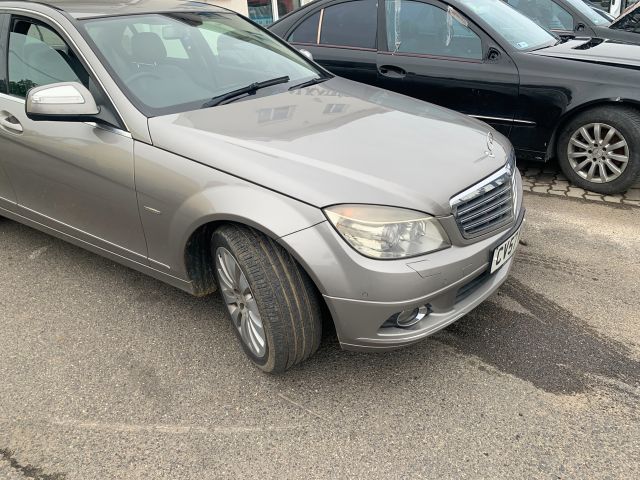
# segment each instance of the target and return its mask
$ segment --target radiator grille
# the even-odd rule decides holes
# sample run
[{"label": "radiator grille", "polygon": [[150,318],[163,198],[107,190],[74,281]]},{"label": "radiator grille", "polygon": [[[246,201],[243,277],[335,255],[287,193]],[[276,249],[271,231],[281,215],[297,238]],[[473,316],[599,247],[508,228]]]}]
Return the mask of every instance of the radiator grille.
[{"label": "radiator grille", "polygon": [[513,174],[513,168],[507,166],[488,179],[457,196],[452,202],[455,218],[462,235],[465,239],[470,239],[498,229],[506,225],[513,223],[515,215],[515,208],[517,204],[515,178]]}]

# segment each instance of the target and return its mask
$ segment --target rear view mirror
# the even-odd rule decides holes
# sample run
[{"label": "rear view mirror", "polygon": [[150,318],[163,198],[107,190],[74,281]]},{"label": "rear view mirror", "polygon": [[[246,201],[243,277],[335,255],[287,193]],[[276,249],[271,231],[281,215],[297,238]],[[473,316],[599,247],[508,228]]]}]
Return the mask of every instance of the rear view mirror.
[{"label": "rear view mirror", "polygon": [[100,111],[90,91],[80,83],[74,82],[64,82],[33,88],[28,92],[26,102],[26,111],[27,117],[33,120],[62,121],[86,121],[95,117]]}]

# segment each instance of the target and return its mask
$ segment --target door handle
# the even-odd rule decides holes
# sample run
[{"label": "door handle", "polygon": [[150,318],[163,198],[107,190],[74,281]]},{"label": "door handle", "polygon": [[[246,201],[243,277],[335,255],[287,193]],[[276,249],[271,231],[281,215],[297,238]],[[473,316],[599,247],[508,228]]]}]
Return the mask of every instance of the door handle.
[{"label": "door handle", "polygon": [[392,78],[403,78],[407,75],[407,71],[400,67],[395,66],[391,65],[383,65],[379,67],[379,72],[383,75]]},{"label": "door handle", "polygon": [[7,112],[2,112],[0,115],[0,126],[4,129],[12,133],[23,133],[23,128],[21,124],[17,118]]}]

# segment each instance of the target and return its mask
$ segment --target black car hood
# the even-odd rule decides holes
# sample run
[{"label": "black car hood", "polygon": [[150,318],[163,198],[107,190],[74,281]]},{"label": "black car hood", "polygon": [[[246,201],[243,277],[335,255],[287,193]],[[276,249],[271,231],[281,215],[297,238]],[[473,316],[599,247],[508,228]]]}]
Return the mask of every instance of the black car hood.
[{"label": "black car hood", "polygon": [[640,45],[633,44],[617,41],[598,38],[578,38],[553,46],[530,52],[533,55],[552,57],[585,62],[607,65],[614,65],[627,68],[640,69]]}]

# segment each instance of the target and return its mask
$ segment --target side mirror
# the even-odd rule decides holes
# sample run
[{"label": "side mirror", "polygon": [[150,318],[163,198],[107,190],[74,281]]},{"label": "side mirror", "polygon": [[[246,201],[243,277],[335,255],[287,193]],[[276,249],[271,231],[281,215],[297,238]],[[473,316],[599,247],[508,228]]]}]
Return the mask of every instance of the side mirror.
[{"label": "side mirror", "polygon": [[31,89],[28,93],[25,106],[27,118],[37,121],[89,121],[99,114],[100,110],[89,90],[81,84],[76,82],[66,82],[47,85]]},{"label": "side mirror", "polygon": [[313,56],[311,52],[305,49],[300,49],[299,52],[309,60],[314,61]]},{"label": "side mirror", "polygon": [[496,48],[495,47],[491,47],[488,51],[487,56],[487,60],[491,61],[495,61],[499,59],[501,55],[500,51]]}]

